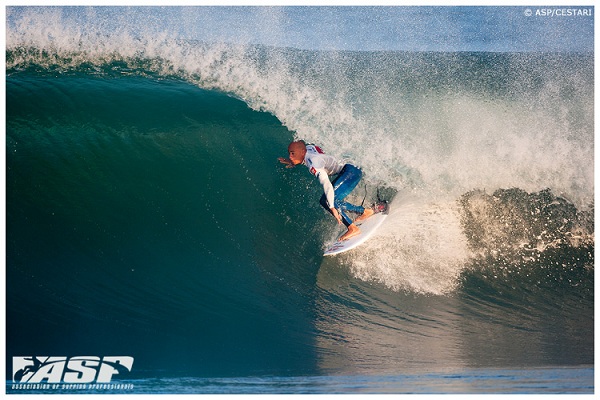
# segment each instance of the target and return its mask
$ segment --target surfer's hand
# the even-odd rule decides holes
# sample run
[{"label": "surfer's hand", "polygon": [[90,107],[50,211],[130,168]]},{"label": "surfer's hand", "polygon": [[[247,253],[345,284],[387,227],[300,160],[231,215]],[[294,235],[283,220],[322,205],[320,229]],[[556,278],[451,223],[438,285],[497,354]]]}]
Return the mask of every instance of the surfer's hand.
[{"label": "surfer's hand", "polygon": [[286,164],[286,168],[293,168],[294,166],[294,165],[291,160],[286,158],[280,157],[278,159],[279,163]]},{"label": "surfer's hand", "polygon": [[342,220],[340,215],[337,209],[335,208],[331,208],[331,211],[333,215],[341,226],[342,223]]}]

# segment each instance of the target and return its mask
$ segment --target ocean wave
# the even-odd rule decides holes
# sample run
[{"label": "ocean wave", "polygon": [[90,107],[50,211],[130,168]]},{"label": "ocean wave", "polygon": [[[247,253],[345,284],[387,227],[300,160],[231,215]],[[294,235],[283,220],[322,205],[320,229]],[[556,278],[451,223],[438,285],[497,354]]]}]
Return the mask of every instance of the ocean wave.
[{"label": "ocean wave", "polygon": [[[38,341],[45,354],[64,354],[57,342],[94,331],[106,333],[103,345],[144,354],[149,349],[165,349],[156,360],[144,361],[150,370],[190,371],[199,375],[331,371],[338,372],[357,365],[383,370],[445,364],[486,365],[493,346],[494,365],[546,365],[562,358],[564,342],[574,351],[573,362],[590,362],[593,322],[593,58],[588,55],[307,51],[217,42],[198,42],[125,24],[108,32],[102,24],[80,28],[63,8],[12,15],[7,27],[7,340],[12,350]],[[336,224],[318,205],[321,187],[303,168],[287,170],[276,161],[294,137],[319,143],[326,152],[361,165],[367,192],[382,187],[396,194],[387,221],[367,243],[349,254],[323,259],[322,248],[339,234]],[[548,358],[529,360],[532,341],[551,348]],[[501,346],[494,336],[508,332],[512,343]],[[584,340],[567,337],[582,328]],[[52,333],[40,337],[39,323]],[[559,342],[554,339],[555,332],[566,332]]]},{"label": "ocean wave", "polygon": [[352,160],[361,165],[372,182],[383,182],[397,189],[422,188],[432,197],[456,198],[474,188],[501,188],[518,187],[530,192],[548,187],[557,193],[564,193],[579,207],[589,205],[593,198],[592,143],[593,136],[593,58],[584,54],[430,53],[398,52],[349,52],[296,50],[222,41],[204,42],[186,39],[170,31],[156,31],[156,27],[135,27],[126,20],[113,21],[101,19],[94,24],[79,25],[77,16],[65,9],[49,8],[43,10],[13,9],[9,19],[6,46],[8,74],[31,68],[43,73],[86,72],[111,76],[138,75],[158,79],[179,79],[206,89],[220,91],[242,100],[255,110],[271,113],[298,138],[318,143],[331,154]]}]

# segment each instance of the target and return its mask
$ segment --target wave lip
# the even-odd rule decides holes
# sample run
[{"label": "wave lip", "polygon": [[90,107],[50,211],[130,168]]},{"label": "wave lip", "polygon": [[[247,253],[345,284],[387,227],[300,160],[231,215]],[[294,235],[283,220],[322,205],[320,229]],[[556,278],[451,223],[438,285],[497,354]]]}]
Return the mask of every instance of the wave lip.
[{"label": "wave lip", "polygon": [[499,188],[518,187],[531,192],[548,187],[558,193],[566,193],[579,207],[593,199],[593,145],[593,57],[588,54],[500,53],[361,52],[309,51],[220,41],[204,42],[184,38],[178,30],[164,31],[153,25],[139,26],[128,19],[128,11],[112,19],[92,8],[87,16],[59,8],[14,8],[9,14],[6,45],[8,72],[31,68],[53,73],[85,71],[116,76],[127,74],[180,79],[206,89],[215,89],[241,99],[253,109],[273,113],[296,137],[320,144],[329,153],[354,160],[376,181],[382,181],[399,190],[418,186],[437,194],[445,192],[454,198],[473,188]]}]

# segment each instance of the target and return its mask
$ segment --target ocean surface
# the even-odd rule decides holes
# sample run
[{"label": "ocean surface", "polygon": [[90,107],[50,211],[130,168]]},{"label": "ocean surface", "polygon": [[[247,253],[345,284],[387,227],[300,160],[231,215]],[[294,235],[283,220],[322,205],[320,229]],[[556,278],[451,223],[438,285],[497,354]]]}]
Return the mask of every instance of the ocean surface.
[{"label": "ocean surface", "polygon": [[[594,98],[593,53],[550,53],[313,51],[288,48],[183,40],[178,37],[74,34],[63,20],[21,18],[7,27],[6,120],[6,388],[9,393],[54,393],[58,390],[14,386],[13,356],[132,356],[135,360],[130,373],[111,382],[128,384],[128,389],[64,389],[69,393],[594,393]],[[319,144],[326,152],[362,166],[365,183],[356,189],[356,201],[373,201],[377,192],[392,199],[391,214],[376,236],[359,248],[340,256],[323,258],[322,251],[341,231],[318,203],[322,188],[303,166],[289,170],[277,162],[294,138]]]}]

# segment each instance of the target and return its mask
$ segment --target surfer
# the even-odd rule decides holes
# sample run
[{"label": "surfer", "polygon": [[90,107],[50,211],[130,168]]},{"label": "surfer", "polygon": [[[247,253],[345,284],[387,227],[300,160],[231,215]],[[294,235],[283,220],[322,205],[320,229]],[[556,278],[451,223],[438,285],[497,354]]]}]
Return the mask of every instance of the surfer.
[{"label": "surfer", "polygon": [[[286,164],[286,168],[290,168],[300,164],[306,165],[311,173],[318,178],[324,189],[324,193],[320,200],[320,204],[335,217],[339,224],[344,224],[348,230],[339,239],[346,240],[361,233],[359,227],[354,223],[365,219],[374,214],[374,210],[343,201],[358,184],[362,176],[362,171],[357,167],[348,163],[343,165],[334,157],[326,154],[317,146],[300,141],[293,141],[288,147],[289,158],[279,157],[279,162]],[[360,214],[354,222],[347,216],[346,211]],[[329,181],[329,176],[337,175],[333,181]]]}]

